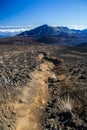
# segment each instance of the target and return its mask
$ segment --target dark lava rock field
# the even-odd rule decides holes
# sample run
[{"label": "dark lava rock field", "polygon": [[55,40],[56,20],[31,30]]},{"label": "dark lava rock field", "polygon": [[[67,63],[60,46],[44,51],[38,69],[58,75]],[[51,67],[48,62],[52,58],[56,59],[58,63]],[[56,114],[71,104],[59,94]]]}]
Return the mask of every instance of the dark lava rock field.
[{"label": "dark lava rock field", "polygon": [[87,130],[87,52],[80,48],[69,47],[53,45],[25,45],[27,46],[21,45],[0,45],[0,130]]}]

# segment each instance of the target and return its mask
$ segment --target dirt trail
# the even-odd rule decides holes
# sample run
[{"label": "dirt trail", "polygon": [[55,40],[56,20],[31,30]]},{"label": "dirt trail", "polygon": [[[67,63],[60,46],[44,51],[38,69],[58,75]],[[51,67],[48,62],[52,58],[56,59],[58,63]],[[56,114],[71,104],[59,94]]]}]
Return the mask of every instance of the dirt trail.
[{"label": "dirt trail", "polygon": [[28,46],[6,46],[0,49],[0,82],[0,130],[59,130],[57,129],[66,130],[87,130],[87,86],[87,70],[87,60],[87,56],[82,53],[74,53],[70,48],[66,50],[65,46],[61,51],[61,47],[55,46],[54,45],[50,46],[36,46],[38,45],[32,46]]},{"label": "dirt trail", "polygon": [[47,84],[46,82],[48,79],[48,77],[52,77],[53,74],[51,70],[52,70],[54,66],[53,63],[47,61],[39,65],[37,69],[34,71],[30,73],[31,79],[32,79],[30,83],[25,87],[21,96],[20,97],[20,103],[17,103],[15,106],[15,108],[17,112],[17,126],[16,130],[40,130],[42,129],[40,123],[40,119],[42,112],[48,101],[50,97]]},{"label": "dirt trail", "polygon": [[[70,110],[71,112],[72,107],[74,111],[74,106],[76,106],[76,109],[80,110],[81,106],[82,107],[78,100],[76,101],[75,102],[75,98],[68,96],[70,99],[69,101],[68,99],[68,108],[67,107],[66,100],[67,102],[67,96],[64,98],[66,98],[64,104],[62,104],[61,103],[61,95],[65,96],[64,95],[68,92],[70,93],[71,89],[68,85],[69,85],[69,75],[66,73],[65,66],[61,61],[53,57],[51,57],[48,55],[41,53],[39,53],[38,56],[36,56],[37,63],[29,73],[29,81],[22,87],[23,86],[19,86],[17,87],[12,89],[12,91],[8,89],[8,90],[4,96],[5,103],[0,103],[2,104],[0,110],[1,111],[3,111],[0,114],[0,116],[4,118],[2,119],[4,123],[3,124],[4,127],[0,126],[0,130],[43,130],[43,128],[50,129],[52,130],[56,128],[61,128],[61,125],[58,123],[62,123],[63,125],[63,121],[59,121],[61,114],[62,114],[60,110],[65,111],[64,109],[71,109]],[[51,118],[54,122],[53,124],[51,120]],[[10,94],[6,97],[7,92],[8,94]],[[73,103],[74,105],[70,104]],[[65,108],[64,107],[64,105],[65,103]],[[71,115],[70,115],[71,117],[73,116]],[[3,115],[1,115],[2,114],[3,112]],[[65,114],[64,117],[65,119]],[[49,122],[48,121],[49,118]]]}]

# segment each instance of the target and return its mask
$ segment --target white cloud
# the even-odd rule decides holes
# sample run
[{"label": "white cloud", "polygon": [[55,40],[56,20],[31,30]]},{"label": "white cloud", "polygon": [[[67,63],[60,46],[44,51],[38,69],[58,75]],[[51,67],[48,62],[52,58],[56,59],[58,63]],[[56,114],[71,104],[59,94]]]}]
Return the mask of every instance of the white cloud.
[{"label": "white cloud", "polygon": [[[18,33],[29,30],[35,28],[35,26],[30,26],[26,27],[20,26],[0,26],[0,33]],[[81,29],[79,30],[87,29],[87,26],[81,25],[82,26],[78,25],[61,25],[65,27],[65,26],[70,28],[71,29]],[[57,27],[59,25],[50,25],[53,26]]]},{"label": "white cloud", "polygon": [[67,26],[71,29],[79,29],[80,30],[87,29],[87,26],[81,25],[69,25]]},{"label": "white cloud", "polygon": [[67,27],[71,29],[75,29],[78,30],[79,29],[80,30],[87,29],[87,26],[83,25],[52,25],[50,26],[59,27],[57,26]]},{"label": "white cloud", "polygon": [[17,32],[21,32],[32,29],[32,27],[27,27],[15,26],[0,26],[0,32],[5,33],[10,33],[11,32],[12,33]]}]

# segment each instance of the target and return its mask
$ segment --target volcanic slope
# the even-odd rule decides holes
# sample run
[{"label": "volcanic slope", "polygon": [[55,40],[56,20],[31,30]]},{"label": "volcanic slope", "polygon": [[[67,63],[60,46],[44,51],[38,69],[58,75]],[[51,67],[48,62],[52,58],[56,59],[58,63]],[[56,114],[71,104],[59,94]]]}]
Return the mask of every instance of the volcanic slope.
[{"label": "volcanic slope", "polygon": [[64,130],[68,129],[79,130],[87,130],[87,100],[86,102],[87,94],[87,71],[86,73],[87,67],[86,68],[87,59],[87,53],[83,53],[73,48],[67,48],[59,46],[51,46],[53,45],[45,46],[47,45],[41,46],[36,46],[32,45],[28,46],[11,46],[1,45],[0,48],[0,103],[1,107],[0,108],[0,130],[56,130],[60,129]]}]

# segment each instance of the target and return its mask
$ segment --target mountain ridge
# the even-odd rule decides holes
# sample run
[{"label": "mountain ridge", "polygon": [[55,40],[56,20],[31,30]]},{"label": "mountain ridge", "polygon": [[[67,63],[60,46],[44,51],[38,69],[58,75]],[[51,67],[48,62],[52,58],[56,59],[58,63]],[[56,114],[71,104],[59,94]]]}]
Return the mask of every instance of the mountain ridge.
[{"label": "mountain ridge", "polygon": [[87,29],[79,30],[81,29],[76,30],[78,29],[71,29],[67,27],[63,26],[55,26],[57,27],[46,25],[48,24],[43,24],[45,25],[42,25],[33,29],[32,29],[28,31],[28,30],[23,32],[17,35],[22,35],[35,36],[37,32],[37,35],[57,35],[62,33],[73,34],[73,35],[76,34],[80,34],[84,33],[87,34]]},{"label": "mountain ridge", "polygon": [[47,24],[40,26],[29,31],[25,31],[17,35],[20,36],[27,36],[32,38],[39,42],[49,44],[56,44],[67,45],[71,46],[79,44],[83,42],[87,42],[87,29],[81,30],[70,29],[67,27],[59,26],[55,27],[53,26],[49,26]]},{"label": "mountain ridge", "polygon": [[14,36],[6,39],[7,38],[3,39],[5,38],[0,39],[0,44],[15,44],[13,43],[21,45],[19,44],[21,44],[25,45],[23,44],[30,44],[34,43],[35,44],[39,43],[40,45],[40,43],[43,44],[54,44],[61,45],[72,46],[76,46],[81,44],[87,42],[87,29],[81,30],[70,29],[70,28],[62,26],[56,26],[58,27],[53,26],[49,26],[46,24],[43,25],[35,28],[34,28],[30,30],[25,31]]}]

